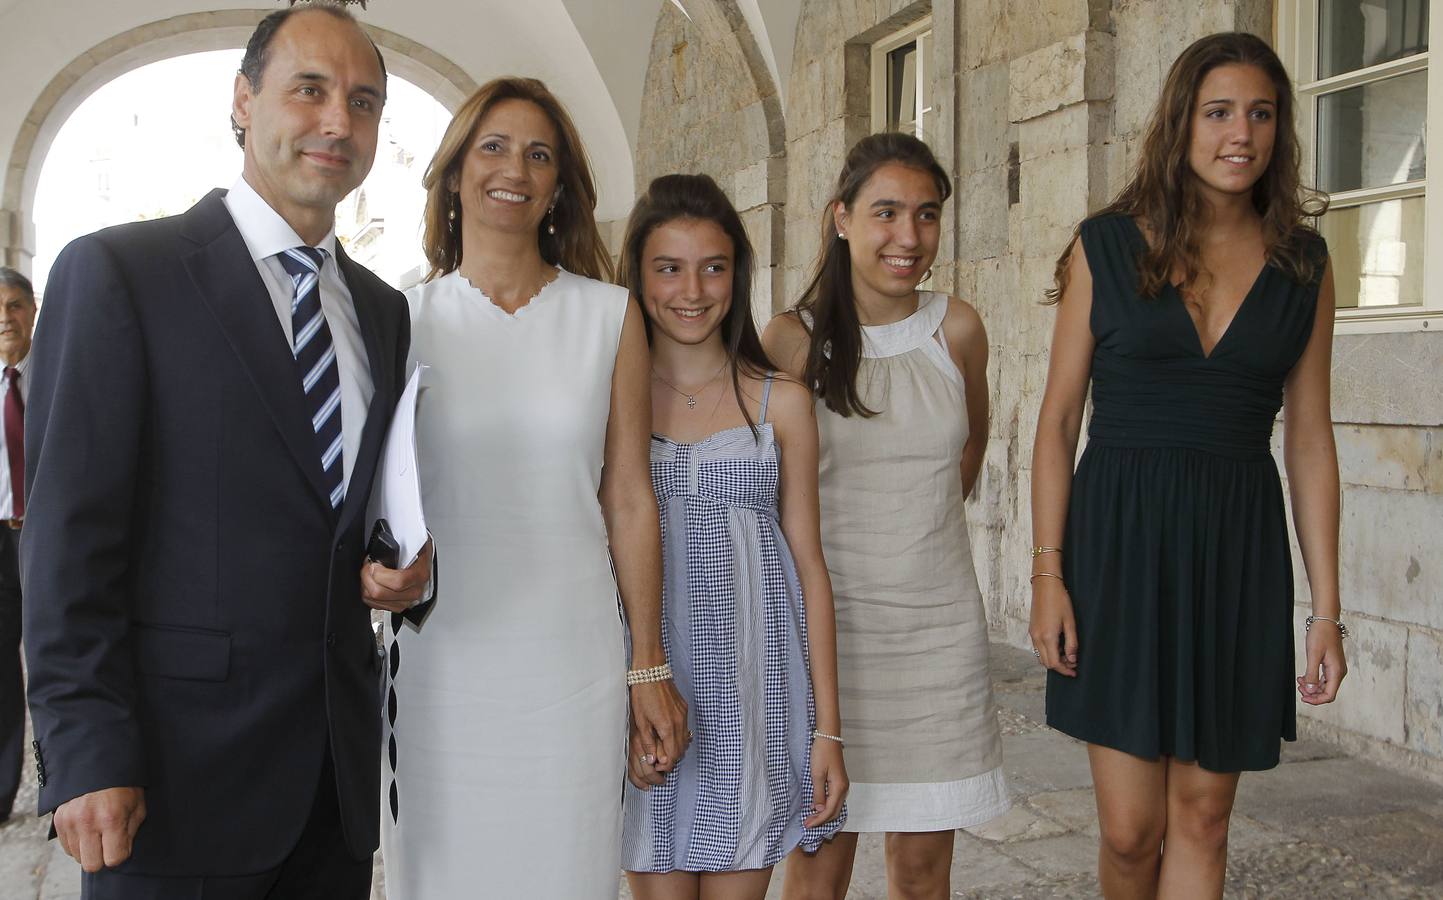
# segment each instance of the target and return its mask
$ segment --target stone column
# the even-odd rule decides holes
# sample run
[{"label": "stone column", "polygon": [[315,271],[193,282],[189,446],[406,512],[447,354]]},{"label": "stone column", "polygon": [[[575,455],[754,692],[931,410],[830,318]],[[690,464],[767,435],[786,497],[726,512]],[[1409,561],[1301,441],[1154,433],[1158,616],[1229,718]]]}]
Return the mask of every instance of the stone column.
[{"label": "stone column", "polygon": [[33,222],[17,210],[7,209],[0,209],[0,263],[29,276],[32,270],[32,263],[35,252],[35,234]]},{"label": "stone column", "polygon": [[1030,597],[1026,548],[1030,543],[1031,450],[1045,379],[1054,312],[1041,304],[1044,290],[1051,286],[1055,263],[1081,220],[1107,201],[1115,62],[1109,3],[1089,0],[967,0],[961,23],[958,128],[962,172],[957,241],[960,286],[982,315],[989,332],[992,415],[989,450],[970,519],[976,565],[994,631],[1012,643],[1025,644]]}]

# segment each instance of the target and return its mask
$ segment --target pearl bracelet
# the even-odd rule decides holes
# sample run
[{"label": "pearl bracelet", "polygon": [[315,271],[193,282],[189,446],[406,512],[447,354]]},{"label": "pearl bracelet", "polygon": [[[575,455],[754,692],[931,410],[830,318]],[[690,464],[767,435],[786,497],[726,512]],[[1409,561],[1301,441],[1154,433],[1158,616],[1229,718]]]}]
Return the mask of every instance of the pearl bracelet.
[{"label": "pearl bracelet", "polygon": [[812,733],[813,740],[818,738],[831,741],[843,746],[845,746],[845,740],[840,736],[834,735],[815,730]]},{"label": "pearl bracelet", "polygon": [[627,687],[634,686],[640,684],[654,683],[673,679],[673,674],[668,662],[660,665],[648,668],[628,670],[626,678]]}]

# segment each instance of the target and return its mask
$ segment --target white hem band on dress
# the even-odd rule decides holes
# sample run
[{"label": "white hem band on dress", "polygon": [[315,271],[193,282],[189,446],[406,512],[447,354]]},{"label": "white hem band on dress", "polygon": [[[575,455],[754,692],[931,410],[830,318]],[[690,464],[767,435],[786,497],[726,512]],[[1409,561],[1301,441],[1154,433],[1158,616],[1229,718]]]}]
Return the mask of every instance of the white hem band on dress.
[{"label": "white hem band on dress", "polygon": [[932,783],[852,783],[847,796],[848,817],[842,831],[860,833],[945,831],[979,825],[1007,812],[1012,806],[1001,767],[959,781]]}]

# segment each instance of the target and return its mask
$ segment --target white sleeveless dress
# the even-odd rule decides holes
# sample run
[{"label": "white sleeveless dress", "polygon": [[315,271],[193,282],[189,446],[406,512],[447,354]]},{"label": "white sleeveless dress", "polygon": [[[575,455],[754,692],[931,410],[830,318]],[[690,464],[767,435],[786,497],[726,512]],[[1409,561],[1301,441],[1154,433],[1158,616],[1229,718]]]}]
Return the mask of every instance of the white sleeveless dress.
[{"label": "white sleeveless dress", "polygon": [[418,456],[426,517],[438,550],[438,603],[420,630],[387,625],[394,702],[386,708],[382,814],[386,889],[389,900],[450,900],[454,898],[616,898],[620,860],[620,809],[625,761],[626,693],[623,631],[599,497],[612,373],[629,296],[624,289],[564,272],[514,315],[508,315],[456,272],[408,291],[413,325],[411,358],[430,366],[418,411]]},{"label": "white sleeveless dress", "polygon": [[817,401],[819,437],[819,491],[823,544],[834,594],[837,629],[839,693],[850,788],[847,832],[921,832],[949,830],[980,824],[1005,812],[1011,806],[1001,764],[1001,741],[988,670],[988,626],[972,559],[959,468],[968,430],[963,377],[946,350],[940,328],[949,304],[946,294],[921,291],[917,311],[897,323],[863,327],[863,355],[856,382],[864,404],[878,415],[841,417]]}]

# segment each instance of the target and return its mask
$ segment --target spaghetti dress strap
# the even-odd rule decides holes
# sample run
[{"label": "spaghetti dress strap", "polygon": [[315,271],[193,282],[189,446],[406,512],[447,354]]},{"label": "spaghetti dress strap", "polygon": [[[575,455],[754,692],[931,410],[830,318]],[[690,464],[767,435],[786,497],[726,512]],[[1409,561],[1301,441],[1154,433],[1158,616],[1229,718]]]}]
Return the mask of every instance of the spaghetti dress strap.
[{"label": "spaghetti dress strap", "polygon": [[759,414],[758,426],[765,424],[770,391],[775,375],[775,371],[770,371],[765,380]]}]

